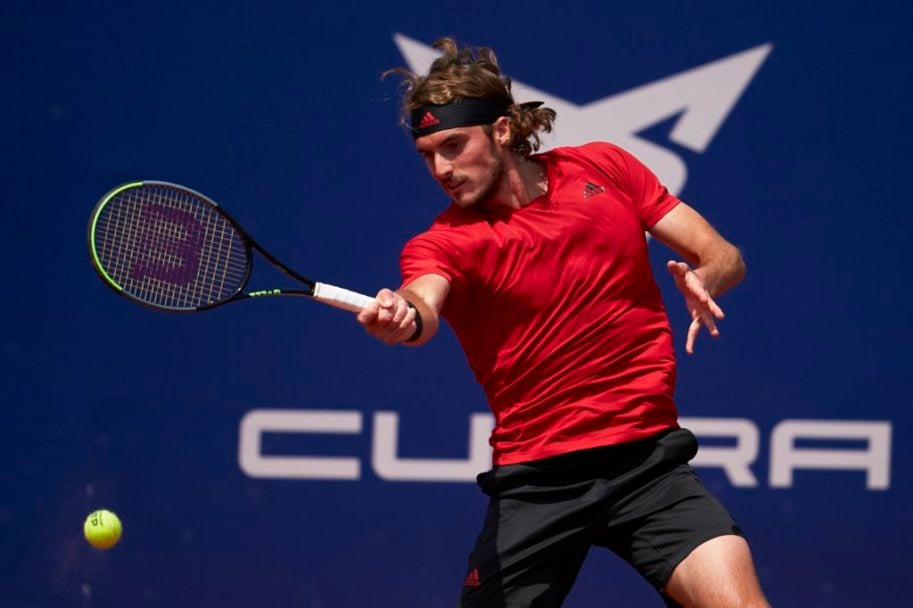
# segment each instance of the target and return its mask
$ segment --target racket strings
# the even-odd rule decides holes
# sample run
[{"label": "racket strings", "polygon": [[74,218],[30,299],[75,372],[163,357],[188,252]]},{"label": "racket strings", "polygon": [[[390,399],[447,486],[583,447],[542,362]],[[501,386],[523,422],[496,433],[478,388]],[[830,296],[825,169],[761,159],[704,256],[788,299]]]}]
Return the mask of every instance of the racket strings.
[{"label": "racket strings", "polygon": [[100,214],[94,230],[96,255],[99,263],[112,280],[128,294],[152,304],[173,309],[193,309],[227,299],[241,290],[248,276],[249,258],[245,243],[232,224],[209,203],[177,188],[147,184],[120,192],[111,199]]}]

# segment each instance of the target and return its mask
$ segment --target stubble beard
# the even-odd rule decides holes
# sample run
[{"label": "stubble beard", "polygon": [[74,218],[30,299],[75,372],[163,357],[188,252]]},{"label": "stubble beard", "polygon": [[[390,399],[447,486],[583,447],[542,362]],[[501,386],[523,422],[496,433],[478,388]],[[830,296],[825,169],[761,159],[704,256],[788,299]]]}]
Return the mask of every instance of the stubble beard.
[{"label": "stubble beard", "polygon": [[487,179],[480,185],[480,190],[476,194],[464,199],[460,202],[460,206],[466,208],[485,204],[495,195],[502,185],[504,174],[503,162],[494,149],[492,149],[492,164],[489,171]]}]

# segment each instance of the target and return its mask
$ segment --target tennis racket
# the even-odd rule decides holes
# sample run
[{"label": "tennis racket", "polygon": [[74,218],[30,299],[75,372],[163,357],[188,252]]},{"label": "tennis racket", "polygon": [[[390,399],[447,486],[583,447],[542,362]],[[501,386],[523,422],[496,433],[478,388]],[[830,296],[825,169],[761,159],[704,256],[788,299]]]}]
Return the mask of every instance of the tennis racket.
[{"label": "tennis racket", "polygon": [[[180,185],[157,181],[142,181],[121,185],[106,193],[92,212],[88,227],[88,244],[92,264],[104,283],[127,299],[154,309],[175,312],[194,312],[249,298],[286,295],[305,296],[347,311],[359,312],[375,298],[328,284],[314,281],[288,268],[255,242],[234,219],[208,197]],[[245,291],[252,272],[254,249],[282,272],[304,285],[303,289],[272,289]]]}]

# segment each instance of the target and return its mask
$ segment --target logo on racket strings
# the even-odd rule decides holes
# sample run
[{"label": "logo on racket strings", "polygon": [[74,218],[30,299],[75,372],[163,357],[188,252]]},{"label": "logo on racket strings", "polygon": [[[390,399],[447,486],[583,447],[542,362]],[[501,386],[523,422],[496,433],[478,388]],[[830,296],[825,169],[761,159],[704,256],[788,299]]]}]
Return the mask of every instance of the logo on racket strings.
[{"label": "logo on racket strings", "polygon": [[188,212],[164,206],[150,204],[143,207],[141,227],[140,242],[137,248],[140,254],[131,268],[130,277],[137,281],[149,278],[181,286],[185,286],[195,280],[198,272],[200,247],[203,237],[203,229],[199,222]]}]

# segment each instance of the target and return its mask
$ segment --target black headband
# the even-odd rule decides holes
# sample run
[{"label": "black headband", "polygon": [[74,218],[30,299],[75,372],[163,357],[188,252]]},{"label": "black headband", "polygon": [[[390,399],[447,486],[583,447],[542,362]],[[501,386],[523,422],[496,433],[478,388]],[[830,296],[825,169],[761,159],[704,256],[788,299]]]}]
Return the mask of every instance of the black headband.
[{"label": "black headband", "polygon": [[501,116],[506,116],[512,101],[509,97],[492,99],[484,98],[464,98],[445,105],[437,105],[429,104],[414,110],[411,114],[411,129],[414,139],[436,132],[457,127],[491,124]]}]

